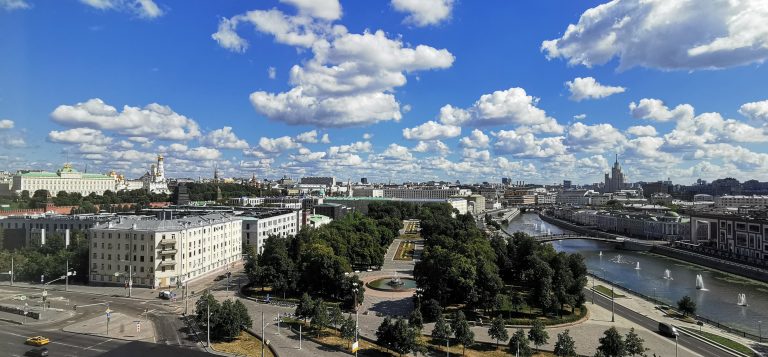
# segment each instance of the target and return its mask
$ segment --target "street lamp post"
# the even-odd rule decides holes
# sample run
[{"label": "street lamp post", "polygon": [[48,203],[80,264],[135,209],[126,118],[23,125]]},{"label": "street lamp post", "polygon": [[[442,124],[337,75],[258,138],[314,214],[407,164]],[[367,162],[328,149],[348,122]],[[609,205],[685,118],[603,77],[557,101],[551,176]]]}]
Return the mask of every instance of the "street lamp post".
[{"label": "street lamp post", "polygon": [[207,347],[211,348],[210,347],[210,301],[207,301],[207,321],[206,325],[207,329]]},{"label": "street lamp post", "polygon": [[415,294],[417,298],[417,306],[420,311],[421,303],[421,298],[423,295],[423,288],[417,288]]},{"label": "street lamp post", "polygon": [[[355,328],[355,343],[357,344],[360,342],[358,341],[359,319],[357,301],[358,285],[357,281],[352,284],[353,287],[352,292],[353,292],[354,304],[354,310],[356,315]],[[358,353],[356,348],[355,352],[355,356],[357,357]],[[359,350],[359,345],[358,348]]]},{"label": "street lamp post", "polygon": [[677,357],[678,355],[678,336],[676,333],[675,338],[675,356]]},{"label": "street lamp post", "polygon": [[[132,297],[132,265],[129,265],[128,280],[126,282],[128,289],[128,298]],[[114,275],[115,277],[124,276],[125,276],[125,273],[121,272],[115,272]]]},{"label": "street lamp post", "polygon": [[596,277],[592,276],[592,303],[594,306],[595,290],[595,278]]},{"label": "street lamp post", "polygon": [[762,331],[761,324],[762,326],[762,321],[758,321],[759,337],[759,342],[762,343]]}]

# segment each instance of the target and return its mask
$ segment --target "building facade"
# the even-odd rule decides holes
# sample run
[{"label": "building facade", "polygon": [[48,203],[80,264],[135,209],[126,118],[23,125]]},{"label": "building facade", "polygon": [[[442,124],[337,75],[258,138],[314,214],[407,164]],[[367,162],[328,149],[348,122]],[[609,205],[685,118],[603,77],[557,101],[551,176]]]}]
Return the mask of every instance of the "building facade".
[{"label": "building facade", "polygon": [[693,244],[699,244],[720,253],[732,254],[745,259],[764,261],[768,255],[768,242],[764,241],[768,233],[768,219],[756,219],[738,215],[697,214],[691,217],[691,224],[690,239]]},{"label": "building facade", "polygon": [[39,190],[46,190],[53,196],[62,191],[69,193],[79,193],[84,196],[94,193],[101,196],[106,190],[115,191],[117,181],[115,177],[99,174],[95,174],[81,173],[75,170],[72,165],[67,163],[60,169],[55,172],[21,172],[14,175],[13,178],[12,190],[18,195],[23,191],[28,191],[30,196]]},{"label": "building facade", "polygon": [[239,217],[242,221],[242,243],[255,247],[258,254],[263,253],[264,242],[271,236],[286,237],[296,235],[302,227],[303,219],[301,210],[283,209],[274,209],[255,212],[251,212]]},{"label": "building facade", "polygon": [[618,161],[618,155],[616,155],[616,159],[614,164],[611,170],[610,177],[608,173],[605,174],[605,181],[604,192],[610,193],[619,191],[625,188],[625,178],[620,165]]},{"label": "building facade", "polygon": [[754,195],[750,196],[742,195],[725,195],[714,198],[715,205],[716,207],[731,208],[735,208],[745,206],[768,206],[768,196],[762,196]]},{"label": "building facade", "polygon": [[303,177],[299,180],[301,184],[316,185],[322,185],[326,187],[332,187],[336,185],[336,181],[335,177]]},{"label": "building facade", "polygon": [[171,220],[141,220],[124,217],[94,226],[89,232],[90,246],[89,256],[90,260],[89,282],[97,285],[126,284],[130,275],[134,285],[158,288],[176,287],[207,275],[224,272],[242,259],[242,219],[224,214],[211,214]]}]

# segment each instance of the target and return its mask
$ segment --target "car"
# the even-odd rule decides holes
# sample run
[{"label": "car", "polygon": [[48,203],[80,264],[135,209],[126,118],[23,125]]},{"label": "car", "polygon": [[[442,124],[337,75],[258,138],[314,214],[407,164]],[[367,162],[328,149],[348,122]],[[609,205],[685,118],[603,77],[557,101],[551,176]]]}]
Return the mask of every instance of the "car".
[{"label": "car", "polygon": [[216,281],[220,281],[226,278],[228,276],[224,275],[219,275],[213,280]]},{"label": "car", "polygon": [[171,299],[172,295],[170,291],[166,290],[159,292],[159,298],[165,299],[167,300]]},{"label": "car", "polygon": [[36,337],[31,337],[27,339],[25,343],[31,345],[38,346],[42,346],[47,344],[51,342],[50,341],[49,339],[42,336],[34,336]]},{"label": "car", "polygon": [[671,325],[666,323],[660,322],[658,328],[660,333],[669,337],[674,337],[676,338],[679,334],[679,333],[675,327]]},{"label": "car", "polygon": [[47,348],[39,348],[41,349],[36,349],[30,350],[25,353],[25,356],[34,357],[45,357],[49,356],[49,352]]}]

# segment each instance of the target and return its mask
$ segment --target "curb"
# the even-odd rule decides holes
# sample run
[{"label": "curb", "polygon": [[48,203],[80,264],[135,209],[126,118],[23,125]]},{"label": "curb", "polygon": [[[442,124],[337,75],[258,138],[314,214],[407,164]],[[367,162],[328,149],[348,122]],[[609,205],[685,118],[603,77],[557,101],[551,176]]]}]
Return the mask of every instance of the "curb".
[{"label": "curb", "polygon": [[732,349],[728,347],[712,341],[708,339],[702,337],[690,332],[679,326],[675,326],[680,332],[690,337],[698,340],[709,345],[719,349],[728,353],[735,356],[753,357]]},{"label": "curb", "polygon": [[[68,293],[77,293],[95,295],[113,297],[118,297],[127,299],[149,301],[154,301],[154,299],[152,298],[128,297],[126,296],[119,296],[112,294],[107,294],[96,292],[90,292],[74,290],[66,291],[62,289],[49,288],[44,289],[50,291],[54,291]],[[43,290],[42,288],[31,286],[14,285],[13,287],[16,288],[28,289],[37,290]]]}]

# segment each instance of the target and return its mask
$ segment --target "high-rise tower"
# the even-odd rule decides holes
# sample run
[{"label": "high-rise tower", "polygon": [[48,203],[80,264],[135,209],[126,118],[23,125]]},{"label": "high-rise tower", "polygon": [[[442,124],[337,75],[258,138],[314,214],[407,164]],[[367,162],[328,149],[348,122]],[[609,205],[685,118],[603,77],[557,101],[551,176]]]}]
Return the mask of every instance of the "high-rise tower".
[{"label": "high-rise tower", "polygon": [[610,193],[619,191],[625,188],[625,178],[620,165],[618,161],[618,154],[616,154],[615,162],[611,170],[610,177],[608,173],[605,174],[605,181],[604,192]]}]

